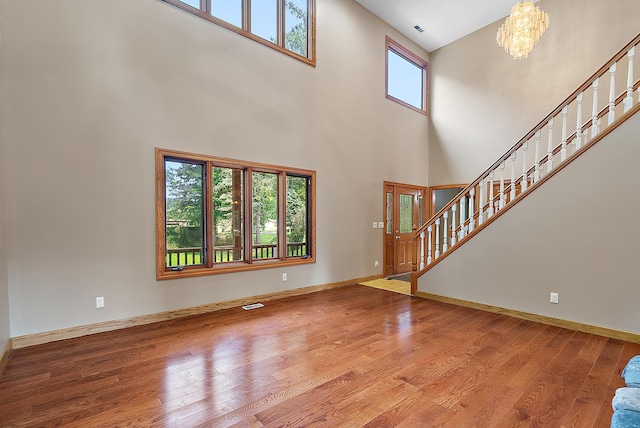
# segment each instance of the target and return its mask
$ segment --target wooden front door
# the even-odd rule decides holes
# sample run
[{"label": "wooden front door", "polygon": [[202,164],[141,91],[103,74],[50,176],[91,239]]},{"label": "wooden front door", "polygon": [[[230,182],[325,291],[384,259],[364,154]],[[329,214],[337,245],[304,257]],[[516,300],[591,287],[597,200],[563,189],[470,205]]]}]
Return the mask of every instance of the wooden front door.
[{"label": "wooden front door", "polygon": [[423,214],[426,212],[424,204],[426,188],[415,186],[385,183],[385,265],[384,272],[385,276],[406,273],[412,271],[415,260],[415,241],[412,236],[425,218]]}]

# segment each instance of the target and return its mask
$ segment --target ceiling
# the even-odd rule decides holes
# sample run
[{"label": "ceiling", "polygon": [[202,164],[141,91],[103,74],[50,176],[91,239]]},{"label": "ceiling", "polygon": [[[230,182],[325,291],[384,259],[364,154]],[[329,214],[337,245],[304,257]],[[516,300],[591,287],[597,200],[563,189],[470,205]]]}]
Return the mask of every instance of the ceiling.
[{"label": "ceiling", "polygon": [[[359,3],[423,48],[429,52],[437,49],[479,29],[508,16],[512,7],[518,0],[372,0],[355,0]],[[421,33],[414,29],[417,24],[425,31]]]}]

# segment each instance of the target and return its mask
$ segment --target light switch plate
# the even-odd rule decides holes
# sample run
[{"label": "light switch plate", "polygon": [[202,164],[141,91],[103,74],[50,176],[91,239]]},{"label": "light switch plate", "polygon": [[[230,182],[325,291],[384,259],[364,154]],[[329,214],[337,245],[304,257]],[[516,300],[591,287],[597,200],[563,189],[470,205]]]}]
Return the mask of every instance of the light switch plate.
[{"label": "light switch plate", "polygon": [[378,222],[378,228],[383,229],[384,227],[384,222]]},{"label": "light switch plate", "polygon": [[378,227],[378,223],[377,222],[373,222],[372,227],[374,229],[376,229]]}]

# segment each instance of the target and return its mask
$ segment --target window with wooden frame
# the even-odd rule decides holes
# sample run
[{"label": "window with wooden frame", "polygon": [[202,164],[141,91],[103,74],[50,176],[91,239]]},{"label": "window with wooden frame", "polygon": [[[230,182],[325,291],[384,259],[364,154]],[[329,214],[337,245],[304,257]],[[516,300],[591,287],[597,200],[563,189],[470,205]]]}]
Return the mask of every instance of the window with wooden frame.
[{"label": "window with wooden frame", "polygon": [[156,148],[156,235],[157,279],[165,279],[196,276],[315,262],[315,171],[233,160]]},{"label": "window with wooden frame", "polygon": [[306,63],[315,66],[315,0],[163,0],[163,1],[244,36]]},{"label": "window with wooden frame", "polygon": [[426,115],[428,114],[428,99],[427,95],[428,87],[427,81],[428,75],[428,63],[392,39],[386,36],[386,81],[385,88],[386,98]]}]

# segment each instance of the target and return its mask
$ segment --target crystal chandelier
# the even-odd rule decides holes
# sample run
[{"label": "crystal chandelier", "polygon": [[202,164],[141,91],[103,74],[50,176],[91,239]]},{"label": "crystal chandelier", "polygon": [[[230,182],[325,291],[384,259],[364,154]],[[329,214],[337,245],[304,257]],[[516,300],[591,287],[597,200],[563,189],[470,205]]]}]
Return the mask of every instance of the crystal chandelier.
[{"label": "crystal chandelier", "polygon": [[543,33],[547,30],[549,23],[549,18],[547,13],[542,11],[530,1],[522,0],[513,6],[510,14],[497,32],[497,41],[500,46],[516,60],[521,60],[526,58],[536,45]]}]

